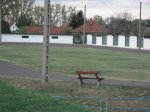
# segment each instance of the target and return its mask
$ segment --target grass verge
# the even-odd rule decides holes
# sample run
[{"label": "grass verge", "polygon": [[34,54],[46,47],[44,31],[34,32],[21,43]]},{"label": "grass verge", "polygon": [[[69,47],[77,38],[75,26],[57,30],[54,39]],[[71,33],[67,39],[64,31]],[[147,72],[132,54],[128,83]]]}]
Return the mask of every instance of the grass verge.
[{"label": "grass verge", "polygon": [[71,112],[84,112],[86,111],[80,108],[76,105],[72,105],[66,102],[55,100],[48,96],[45,96],[41,94],[32,93],[26,90],[23,90],[15,87],[8,84],[4,81],[0,80],[0,112]]},{"label": "grass verge", "polygon": [[[0,77],[0,107],[1,105],[0,111],[5,112],[14,112],[12,111],[21,112],[36,112],[34,111],[41,112],[71,112],[83,112],[87,111],[96,112],[100,111],[98,109],[94,110],[95,109],[89,110],[80,110],[79,105],[99,106],[99,100],[86,99],[80,100],[73,100],[75,99],[67,100],[57,100],[51,99],[51,96],[64,96],[71,97],[78,96],[99,97],[103,98],[102,105],[104,108],[105,106],[105,100],[107,97],[112,98],[150,98],[150,89],[146,88],[131,87],[113,86],[109,86],[103,85],[98,88],[94,85],[87,85],[79,86],[78,84],[56,81],[51,81],[47,84],[41,84],[39,80],[28,79],[24,78],[16,78],[4,77]],[[124,101],[126,102],[119,102],[114,104],[112,103],[110,104],[125,107],[149,107],[149,102],[131,102],[133,101],[128,102]]]}]

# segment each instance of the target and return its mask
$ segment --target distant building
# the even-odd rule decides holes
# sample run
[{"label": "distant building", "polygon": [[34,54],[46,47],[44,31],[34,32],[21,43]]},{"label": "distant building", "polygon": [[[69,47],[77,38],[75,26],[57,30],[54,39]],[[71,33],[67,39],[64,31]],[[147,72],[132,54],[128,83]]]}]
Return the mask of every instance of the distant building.
[{"label": "distant building", "polygon": [[73,33],[75,33],[74,39],[74,43],[84,43],[82,42],[87,43],[87,35],[92,35],[92,40],[95,41],[96,41],[96,36],[107,35],[111,33],[111,31],[103,25],[99,24],[97,21],[90,19],[91,20],[87,20],[87,22],[85,24],[85,34],[86,34],[84,38],[83,37],[83,31],[84,25],[82,25],[73,30]]},{"label": "distant building", "polygon": [[[87,22],[85,24],[85,30],[86,34],[109,34],[111,31],[103,25],[99,24],[97,21],[90,19],[91,20],[87,20]],[[82,25],[73,30],[74,33],[82,33],[83,31],[83,29],[84,25]]]},{"label": "distant building", "polygon": [[11,33],[17,33],[17,32],[19,29],[16,24],[17,23],[11,23],[9,24]]}]

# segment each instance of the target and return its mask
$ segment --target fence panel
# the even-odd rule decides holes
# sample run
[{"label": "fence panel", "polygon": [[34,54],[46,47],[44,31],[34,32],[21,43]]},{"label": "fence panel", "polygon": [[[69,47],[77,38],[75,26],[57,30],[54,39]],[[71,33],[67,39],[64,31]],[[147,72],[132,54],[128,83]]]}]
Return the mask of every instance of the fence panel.
[{"label": "fence panel", "polygon": [[106,112],[149,112],[150,110],[150,98],[106,98],[106,109],[105,107]]}]

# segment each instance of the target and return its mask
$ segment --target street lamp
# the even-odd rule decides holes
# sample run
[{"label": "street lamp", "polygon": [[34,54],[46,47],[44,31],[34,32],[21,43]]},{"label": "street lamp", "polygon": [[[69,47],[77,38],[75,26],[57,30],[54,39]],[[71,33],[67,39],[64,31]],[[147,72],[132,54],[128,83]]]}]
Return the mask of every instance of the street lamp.
[{"label": "street lamp", "polygon": [[50,0],[44,0],[44,29],[43,44],[43,53],[42,68],[42,83],[47,83],[48,81],[48,66],[49,68],[48,64],[49,65],[48,61],[49,57],[49,43],[50,29],[50,14],[51,16],[50,7]]}]

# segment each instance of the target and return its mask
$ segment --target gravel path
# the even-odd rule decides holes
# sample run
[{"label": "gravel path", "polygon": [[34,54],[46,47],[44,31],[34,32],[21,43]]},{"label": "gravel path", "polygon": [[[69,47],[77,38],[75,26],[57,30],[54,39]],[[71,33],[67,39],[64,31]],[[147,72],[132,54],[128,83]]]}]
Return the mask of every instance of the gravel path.
[{"label": "gravel path", "polygon": [[[33,78],[37,78],[40,79],[41,77],[41,72],[35,71],[28,68],[24,68],[13,64],[8,62],[0,61],[0,75],[5,76],[21,77]],[[103,85],[109,85],[124,86],[135,87],[139,87],[150,88],[150,82],[148,83],[140,82],[124,81],[112,80],[104,79],[102,82]],[[78,83],[78,81],[77,77],[73,77],[59,74],[50,74],[49,76],[49,80],[63,81],[70,82]],[[96,81],[94,80],[86,80],[86,83],[96,83]]]}]

